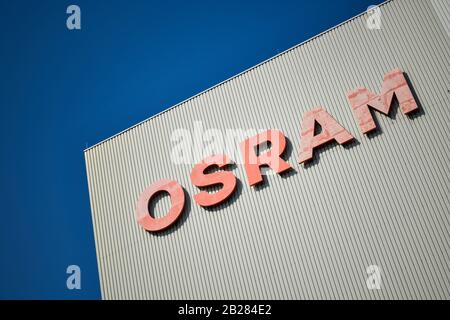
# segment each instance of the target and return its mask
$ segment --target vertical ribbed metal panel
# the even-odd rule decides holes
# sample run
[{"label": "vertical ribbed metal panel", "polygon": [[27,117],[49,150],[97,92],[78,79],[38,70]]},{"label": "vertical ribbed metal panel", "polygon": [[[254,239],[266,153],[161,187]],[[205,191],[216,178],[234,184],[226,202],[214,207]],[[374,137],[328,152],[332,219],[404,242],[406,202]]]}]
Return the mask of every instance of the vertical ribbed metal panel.
[{"label": "vertical ribbed metal panel", "polygon": [[[450,200],[450,158],[450,40],[447,34],[449,11],[447,0],[393,0],[382,5],[382,30],[367,30],[366,15],[361,15],[298,46],[114,137],[85,151],[102,294],[104,299],[204,299],[393,298],[450,298]],[[199,191],[191,184],[189,176],[193,165],[174,165],[171,160],[173,130],[183,128],[193,131],[195,121],[201,121],[204,128],[281,129],[292,144],[286,158],[296,172],[287,176],[269,175],[263,187],[249,188],[243,166],[238,165],[233,171],[242,184],[230,201],[213,210],[206,210],[193,203],[192,196]],[[403,69],[410,80],[420,102],[422,113],[410,118],[397,111],[392,119],[376,113],[381,131],[372,137],[361,136],[345,94],[359,85],[379,93],[384,73],[396,67]],[[141,192],[153,182],[165,178],[177,179],[189,195],[187,211],[175,227],[157,235],[142,231],[135,219],[136,201]],[[301,119],[304,112],[316,106],[323,106],[357,138],[357,142],[348,147],[330,145],[316,152],[316,160],[306,167],[297,163]],[[381,268],[382,290],[368,290],[366,284],[366,267],[373,264]],[[168,201],[158,203],[162,210],[167,209]]]}]

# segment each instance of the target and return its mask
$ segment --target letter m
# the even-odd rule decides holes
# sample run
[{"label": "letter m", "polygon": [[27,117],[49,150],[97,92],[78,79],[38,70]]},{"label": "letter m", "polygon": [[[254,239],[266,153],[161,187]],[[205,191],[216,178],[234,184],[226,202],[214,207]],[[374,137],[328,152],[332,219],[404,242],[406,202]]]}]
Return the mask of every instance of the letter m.
[{"label": "letter m", "polygon": [[392,104],[394,94],[403,113],[408,114],[418,109],[418,106],[410,89],[403,73],[401,69],[395,69],[385,74],[381,89],[381,93],[378,95],[374,94],[367,89],[362,87],[356,89],[348,93],[347,98],[351,105],[355,117],[362,133],[366,134],[376,129],[377,127],[370,111],[369,107],[382,113],[388,115]]}]

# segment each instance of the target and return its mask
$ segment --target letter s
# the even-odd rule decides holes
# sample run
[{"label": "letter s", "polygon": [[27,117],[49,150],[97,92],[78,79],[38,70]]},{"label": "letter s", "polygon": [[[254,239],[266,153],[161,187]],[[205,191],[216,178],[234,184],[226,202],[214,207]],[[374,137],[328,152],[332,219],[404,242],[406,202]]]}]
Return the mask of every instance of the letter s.
[{"label": "letter s", "polygon": [[195,201],[201,206],[206,207],[217,205],[227,199],[235,190],[237,183],[237,179],[233,173],[224,171],[205,174],[204,171],[212,166],[217,166],[222,168],[232,163],[232,161],[225,155],[214,155],[203,160],[194,167],[191,173],[191,180],[194,185],[198,187],[205,187],[220,184],[224,186],[217,192],[211,194],[205,191],[200,192],[194,196]]}]

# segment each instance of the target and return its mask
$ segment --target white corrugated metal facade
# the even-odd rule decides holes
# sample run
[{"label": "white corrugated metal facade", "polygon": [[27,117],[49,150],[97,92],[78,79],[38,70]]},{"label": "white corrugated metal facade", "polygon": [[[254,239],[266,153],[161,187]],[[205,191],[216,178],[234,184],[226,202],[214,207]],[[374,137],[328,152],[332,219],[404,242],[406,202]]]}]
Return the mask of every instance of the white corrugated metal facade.
[{"label": "white corrugated metal facade", "polygon": [[[392,0],[381,5],[381,30],[369,30],[366,26],[367,15],[363,14],[226,81],[85,151],[88,179],[102,295],[106,299],[275,299],[450,298],[450,168],[450,0]],[[173,130],[181,128],[193,131],[196,121],[200,121],[205,129],[280,129],[292,144],[285,157],[296,171],[288,176],[269,175],[263,187],[249,188],[243,165],[237,164],[233,171],[240,181],[238,192],[228,201],[213,210],[207,210],[197,205],[191,197],[200,191],[189,181],[193,164],[174,164],[171,159]],[[381,130],[369,137],[361,134],[346,97],[348,91],[361,85],[378,94],[385,73],[398,67],[405,72],[420,103],[421,111],[411,118],[397,111],[392,118],[376,113]],[[159,234],[148,233],[137,224],[135,210],[138,197],[145,188],[160,179],[176,179],[187,192],[187,210],[176,225]],[[297,164],[301,120],[304,112],[321,105],[358,140],[346,148],[333,144],[320,149],[312,163],[306,166]],[[368,265],[378,265],[381,270],[381,290],[368,290],[366,283]],[[168,208],[162,200],[158,208]]]}]

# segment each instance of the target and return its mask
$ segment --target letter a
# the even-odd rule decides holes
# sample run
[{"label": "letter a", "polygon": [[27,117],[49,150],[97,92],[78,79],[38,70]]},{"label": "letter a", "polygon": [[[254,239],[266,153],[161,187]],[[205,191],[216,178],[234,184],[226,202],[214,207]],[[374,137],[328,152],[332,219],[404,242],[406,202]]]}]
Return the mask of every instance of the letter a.
[{"label": "letter a", "polygon": [[[335,139],[339,144],[344,144],[354,139],[352,135],[334,119],[331,116],[325,109],[320,107],[306,112],[303,118],[301,135],[299,161],[300,164],[313,158],[313,149]],[[322,132],[315,136],[315,130],[316,122],[322,126]]]},{"label": "letter a", "polygon": [[70,30],[76,29],[79,30],[81,29],[81,11],[79,6],[75,5],[71,5],[67,7],[66,13],[71,15],[67,18],[66,23],[67,28]]}]

